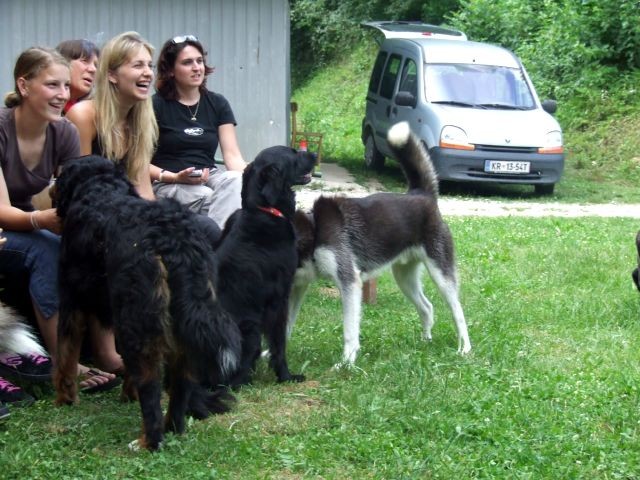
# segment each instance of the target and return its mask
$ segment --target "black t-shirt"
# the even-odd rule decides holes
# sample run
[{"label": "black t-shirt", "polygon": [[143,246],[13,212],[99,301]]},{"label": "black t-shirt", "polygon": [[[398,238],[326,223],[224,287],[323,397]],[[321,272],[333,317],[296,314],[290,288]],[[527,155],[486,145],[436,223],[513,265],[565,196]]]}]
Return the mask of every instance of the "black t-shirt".
[{"label": "black t-shirt", "polygon": [[215,168],[215,154],[219,144],[218,133],[218,126],[226,124],[236,125],[235,117],[228,102],[223,96],[212,92],[207,92],[200,100],[195,121],[190,119],[196,110],[196,105],[186,106],[175,100],[166,100],[158,94],[153,95],[153,105],[159,129],[159,138],[156,151],[152,160],[154,165],[172,172],[177,172],[189,167],[206,168]]}]

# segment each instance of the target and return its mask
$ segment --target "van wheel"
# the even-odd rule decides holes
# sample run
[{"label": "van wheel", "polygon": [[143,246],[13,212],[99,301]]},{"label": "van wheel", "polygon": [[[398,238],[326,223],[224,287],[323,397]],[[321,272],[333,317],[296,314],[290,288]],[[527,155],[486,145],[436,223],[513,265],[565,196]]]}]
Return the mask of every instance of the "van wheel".
[{"label": "van wheel", "polygon": [[553,194],[555,186],[555,184],[536,184],[534,188],[535,188],[535,193],[541,195],[549,195]]},{"label": "van wheel", "polygon": [[384,166],[385,158],[383,154],[378,151],[374,141],[373,137],[370,133],[366,138],[365,147],[364,158],[366,167],[373,170],[380,170]]}]

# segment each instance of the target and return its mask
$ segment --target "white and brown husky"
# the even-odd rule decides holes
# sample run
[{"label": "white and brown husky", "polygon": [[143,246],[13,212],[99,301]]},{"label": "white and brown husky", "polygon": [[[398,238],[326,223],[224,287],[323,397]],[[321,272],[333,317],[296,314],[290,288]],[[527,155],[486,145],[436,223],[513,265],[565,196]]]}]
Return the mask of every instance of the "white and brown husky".
[{"label": "white and brown husky", "polygon": [[377,193],[363,198],[331,197],[318,197],[311,213],[297,212],[294,224],[297,230],[299,262],[290,298],[288,331],[291,332],[308,285],[317,277],[331,278],[336,284],[342,296],[344,332],[343,363],[353,365],[360,347],[359,340],[363,281],[377,277],[386,267],[391,267],[395,279],[402,292],[415,306],[422,321],[424,339],[432,340],[433,306],[423,293],[422,272],[424,265],[451,309],[457,331],[459,352],[466,355],[471,349],[465,318],[460,302],[452,236],[438,209],[438,179],[428,154],[418,139],[411,132],[408,123],[404,122],[392,127],[388,134],[388,140],[405,174],[408,184],[408,192],[404,194],[390,193]]}]

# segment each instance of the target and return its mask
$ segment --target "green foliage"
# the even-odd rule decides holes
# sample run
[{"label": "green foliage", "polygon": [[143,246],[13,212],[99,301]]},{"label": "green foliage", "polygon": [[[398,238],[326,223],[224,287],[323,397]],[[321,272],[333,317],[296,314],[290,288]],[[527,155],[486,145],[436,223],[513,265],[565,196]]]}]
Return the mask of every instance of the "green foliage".
[{"label": "green foliage", "polygon": [[459,0],[344,0],[292,0],[290,4],[291,18],[291,38],[292,78],[294,86],[301,84],[309,75],[326,66],[328,62],[345,55],[345,46],[359,41],[365,33],[360,26],[361,22],[375,20],[421,20],[439,24],[443,21],[445,15],[455,10],[458,6]]},{"label": "green foliage", "polygon": [[640,67],[640,5],[637,0],[617,1],[587,0],[536,0],[532,1],[512,0],[464,0],[459,11],[452,14],[448,19],[455,27],[464,31],[473,40],[497,43],[514,51],[522,60],[530,74],[540,95],[565,101],[586,90],[605,88],[622,73],[627,73]]},{"label": "green foliage", "polygon": [[[446,195],[488,195],[500,198],[534,198],[538,201],[557,200],[568,202],[625,202],[640,203],[640,134],[640,96],[637,89],[640,84],[640,72],[636,71],[619,78],[605,88],[582,88],[572,97],[559,104],[558,117],[564,131],[566,154],[565,173],[553,196],[546,198],[535,197],[532,187],[499,186],[495,185],[469,186],[460,184],[442,191]],[[308,130],[323,132],[325,136],[323,148],[323,161],[334,161],[348,169],[361,184],[373,180],[381,182],[389,190],[405,190],[403,175],[395,162],[389,160],[381,173],[366,170],[363,161],[363,147],[360,136],[362,119],[364,115],[367,84],[377,48],[371,38],[353,46],[349,53],[318,73],[293,92],[293,98],[300,104],[299,119]]]},{"label": "green foliage", "polygon": [[273,374],[261,360],[254,384],[240,391],[234,411],[202,421],[189,421],[185,436],[168,435],[163,449],[159,453],[130,452],[126,445],[140,434],[140,408],[136,403],[120,404],[117,391],[82,397],[79,406],[55,408],[51,391],[30,407],[16,410],[0,426],[0,469],[3,478],[64,479],[412,479],[417,478],[440,479],[632,479],[640,472],[640,428],[637,415],[640,398],[640,300],[629,276],[636,259],[633,245],[636,219],[599,219],[447,218],[456,243],[463,304],[473,347],[471,355],[460,358],[451,315],[427,275],[424,280],[425,292],[434,304],[436,322],[431,343],[423,342],[419,318],[388,272],[379,279],[377,305],[364,305],[361,335],[362,350],[354,370],[332,370],[342,351],[341,305],[334,286],[324,281],[312,286],[287,348],[291,369],[304,372],[309,380],[301,384],[275,384]]},{"label": "green foliage", "polygon": [[[563,128],[565,139],[566,163],[564,176],[551,199],[578,202],[640,202],[640,156],[640,94],[640,68],[634,67],[639,51],[640,8],[634,9],[634,2],[587,1],[567,0],[559,2],[548,0],[468,0],[461,3],[460,12],[447,18],[451,25],[463,30],[473,39],[498,43],[514,50],[522,59],[542,99],[551,97],[559,100],[558,118]],[[372,38],[366,37],[351,43],[351,49],[341,48],[341,53],[324,68],[305,78],[292,93],[300,105],[299,119],[311,130],[325,133],[324,160],[337,162],[346,167],[362,182],[373,179],[381,181],[388,189],[404,189],[404,181],[398,166],[389,160],[381,175],[365,170],[363,163],[363,148],[360,138],[361,121],[364,115],[366,90],[371,67],[375,58],[376,46]],[[457,193],[528,198],[532,196],[532,188],[496,187],[460,189]],[[617,23],[623,34],[610,27]]]}]

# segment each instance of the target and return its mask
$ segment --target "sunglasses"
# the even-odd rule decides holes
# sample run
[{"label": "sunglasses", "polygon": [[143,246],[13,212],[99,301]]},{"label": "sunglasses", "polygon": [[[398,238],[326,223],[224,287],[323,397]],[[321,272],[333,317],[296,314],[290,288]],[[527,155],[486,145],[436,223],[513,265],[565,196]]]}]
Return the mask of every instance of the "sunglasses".
[{"label": "sunglasses", "polygon": [[173,44],[179,44],[183,43],[187,41],[198,42],[198,38],[196,36],[192,35],[180,35],[182,36],[177,36],[173,37],[171,41],[172,41]]}]

